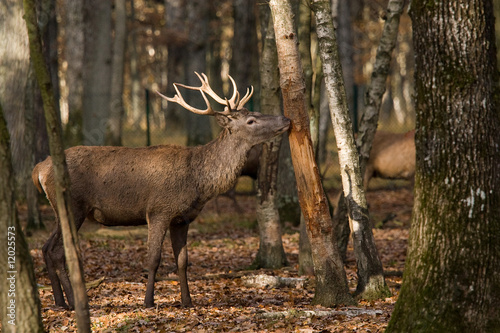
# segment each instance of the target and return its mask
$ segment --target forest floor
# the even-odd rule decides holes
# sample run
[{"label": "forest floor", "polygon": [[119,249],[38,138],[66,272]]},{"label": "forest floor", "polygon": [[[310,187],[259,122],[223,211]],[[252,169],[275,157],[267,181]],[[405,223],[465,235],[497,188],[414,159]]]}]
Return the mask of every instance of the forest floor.
[{"label": "forest floor", "polygon": [[[180,291],[168,235],[164,241],[162,259],[155,288],[156,308],[146,309],[143,305],[147,273],[144,266],[147,249],[147,227],[120,227],[108,228],[86,222],[80,233],[80,244],[82,251],[86,281],[93,284],[88,291],[92,328],[94,332],[357,332],[382,332],[386,327],[398,296],[406,252],[413,199],[412,188],[404,183],[369,190],[367,194],[377,247],[386,272],[386,281],[393,293],[392,297],[370,302],[359,300],[356,307],[328,309],[311,304],[315,290],[314,278],[309,278],[295,287],[271,288],[248,287],[244,282],[246,277],[262,274],[284,277],[298,277],[298,228],[286,223],[283,240],[289,266],[279,270],[249,270],[257,251],[259,242],[255,214],[256,201],[254,196],[242,195],[236,197],[240,211],[228,197],[221,197],[208,203],[196,221],[191,225],[188,240],[190,265],[188,269],[190,290],[195,307],[186,309],[180,307]],[[37,232],[29,237],[42,306],[43,321],[47,332],[76,332],[74,312],[55,307],[41,248],[49,235],[54,219],[50,207],[44,207],[44,220],[49,230]],[[350,290],[354,291],[357,281],[355,260],[350,246],[346,268]],[[372,310],[360,315],[356,309]]]}]

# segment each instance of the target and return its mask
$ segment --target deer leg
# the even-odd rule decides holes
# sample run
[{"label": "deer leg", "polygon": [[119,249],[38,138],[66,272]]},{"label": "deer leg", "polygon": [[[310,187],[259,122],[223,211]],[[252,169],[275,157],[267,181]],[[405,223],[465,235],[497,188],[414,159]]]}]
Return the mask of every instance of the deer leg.
[{"label": "deer leg", "polygon": [[[57,228],[46,243],[44,245],[42,249],[52,287],[56,305],[66,308],[73,309],[75,304],[73,290],[70,281],[68,273],[66,269],[66,261],[61,229],[59,224],[59,220],[56,213],[56,218]],[[85,219],[85,216],[75,213],[75,224],[78,231]],[[66,304],[62,290],[64,290],[69,305]]]},{"label": "deer leg", "polygon": [[161,260],[161,251],[164,238],[166,231],[166,226],[163,220],[156,223],[149,221],[148,226],[148,279],[146,292],[145,299],[144,303],[147,308],[154,307],[154,292],[155,276]]},{"label": "deer leg", "polygon": [[53,254],[62,251],[64,256],[64,250],[62,246],[61,231],[59,226],[52,234],[42,248],[42,250],[47,269],[48,275],[52,286],[55,304],[64,308],[69,308],[65,301],[63,293],[61,286],[61,281],[59,277],[57,267],[56,265],[58,256],[56,256]]},{"label": "deer leg", "polygon": [[170,234],[172,246],[174,254],[175,262],[176,262],[181,289],[181,299],[183,307],[193,307],[188,286],[187,277],[188,256],[187,247],[187,235],[189,224],[185,222],[179,223],[172,223],[170,226]]}]

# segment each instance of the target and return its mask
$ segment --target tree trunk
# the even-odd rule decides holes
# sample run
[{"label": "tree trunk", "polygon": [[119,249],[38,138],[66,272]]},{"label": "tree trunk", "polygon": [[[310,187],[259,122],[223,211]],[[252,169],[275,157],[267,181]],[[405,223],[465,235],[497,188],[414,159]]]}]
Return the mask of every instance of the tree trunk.
[{"label": "tree trunk", "polygon": [[[165,0],[166,27],[168,30],[169,41],[167,45],[168,49],[167,78],[168,83],[165,89],[167,96],[174,96],[176,92],[172,83],[177,82],[186,82],[184,70],[184,59],[187,51],[186,47],[187,39],[187,27],[183,24],[186,19],[186,6],[184,0]],[[177,130],[180,128],[184,129],[187,115],[184,109],[176,103],[168,103],[166,109],[166,123],[167,129]],[[191,76],[194,73],[186,73]],[[162,99],[162,104],[166,101]]]},{"label": "tree trunk", "polygon": [[30,45],[30,53],[43,101],[47,125],[47,129],[54,170],[54,176],[56,184],[57,209],[59,222],[62,229],[65,252],[75,299],[75,305],[76,319],[79,332],[90,332],[90,323],[89,310],[79,250],[77,243],[78,239],[71,208],[69,188],[69,176],[65,160],[61,129],[56,110],[50,75],[42,53],[42,46],[36,18],[35,1],[31,0],[24,0],[24,6],[26,23]]},{"label": "tree trunk", "polygon": [[45,227],[42,221],[39,206],[39,194],[31,179],[31,173],[37,162],[36,158],[37,148],[37,126],[36,117],[38,112],[43,111],[40,100],[41,100],[40,94],[32,66],[30,66],[26,88],[25,103],[25,126],[24,141],[26,145],[26,153],[23,173],[24,175],[24,187],[26,196],[27,212],[28,213],[26,229],[41,229]]},{"label": "tree trunk", "polygon": [[65,54],[65,58],[68,65],[65,72],[68,114],[68,119],[65,128],[65,143],[69,146],[81,145],[83,141],[82,123],[83,97],[84,47],[84,15],[82,15],[84,9],[83,0],[65,0],[64,4],[65,14],[64,36]]},{"label": "tree trunk", "polygon": [[[277,200],[276,204],[278,208],[279,216],[281,223],[290,223],[296,226],[300,224],[301,214],[298,198],[296,182],[290,153],[288,136],[284,135],[281,141],[279,155],[277,189]],[[257,6],[260,10],[260,20],[267,22],[269,21],[270,11],[268,7],[264,6]],[[261,24],[261,36],[267,36],[267,29],[273,29],[272,33],[274,37],[274,25]]]},{"label": "tree trunk", "polygon": [[335,18],[338,23],[337,33],[339,52],[340,50],[340,60],[342,67],[345,88],[348,107],[350,112],[350,116],[354,126],[354,132],[357,132],[357,110],[354,109],[354,60],[354,48],[352,18],[351,12],[354,0],[349,2],[336,0],[337,4],[337,17]]},{"label": "tree trunk", "polygon": [[358,271],[358,285],[355,293],[366,299],[376,299],[390,295],[390,291],[385,282],[383,274],[383,268],[376,249],[371,227],[359,164],[359,156],[357,152],[347,105],[340,62],[334,28],[331,17],[330,1],[326,0],[312,0],[312,7],[316,15],[317,30],[320,47],[320,54],[323,65],[323,71],[329,96],[330,111],[339,153],[339,161],[342,179],[343,190],[346,197],[346,204],[353,238],[353,242]]},{"label": "tree trunk", "polygon": [[[369,158],[373,140],[378,124],[379,114],[383,96],[386,90],[387,77],[389,73],[392,54],[397,42],[399,23],[405,0],[390,0],[388,4],[387,17],[377,51],[374,68],[365,98],[365,110],[361,118],[358,136],[356,141],[360,156],[360,163],[361,175],[363,175]],[[341,195],[337,204],[338,209],[335,215],[335,220],[339,236],[338,240],[343,258],[346,256],[347,244],[349,234],[348,219],[345,208],[344,197],[345,196]]]},{"label": "tree trunk", "polygon": [[[257,199],[258,203],[257,212],[257,219],[259,227],[259,233],[260,239],[258,252],[253,264],[256,268],[280,268],[286,265],[287,261],[282,242],[282,236],[280,218],[276,200],[277,194],[278,162],[282,137],[279,136],[264,144],[259,162],[258,186]],[[269,17],[267,32],[264,37],[260,68],[261,88],[261,112],[265,114],[281,115],[281,108],[278,63],[276,44],[272,19]],[[261,19],[261,24],[266,24],[265,20]]]},{"label": "tree trunk", "polygon": [[[37,129],[36,116],[43,113],[43,109],[40,92],[33,71],[33,67],[31,63],[28,75],[25,93],[24,124],[23,158],[22,181],[22,190],[25,195],[28,215],[27,225],[27,229],[39,229],[44,228],[39,208],[39,197],[38,192],[33,183],[31,177],[32,170],[38,161],[36,160],[37,150],[37,141],[42,141]],[[38,23],[41,33],[44,47],[43,51],[46,62],[48,65],[52,82],[54,87],[54,98],[58,101],[60,96],[59,87],[59,78],[58,45],[57,41],[58,33],[56,15],[55,0],[41,0],[38,5],[40,11],[37,15]],[[57,104],[56,106],[58,114],[60,112]],[[29,53],[27,44],[25,51]],[[27,39],[27,35],[22,38]]]},{"label": "tree trunk", "polygon": [[122,125],[124,114],[123,94],[124,80],[124,63],[126,44],[127,34],[126,19],[127,21],[126,4],[126,0],[115,0],[115,27],[114,32],[112,66],[111,89],[111,97],[109,121],[107,144],[117,146],[122,144]]},{"label": "tree trunk", "polygon": [[[317,153],[317,149],[319,132],[319,109],[315,109],[312,104],[313,71],[311,53],[311,21],[312,13],[310,7],[298,4],[298,29],[299,49],[300,57],[304,73],[306,89],[305,96],[305,102],[307,106],[310,125],[311,138],[315,157]],[[311,252],[311,246],[308,240],[305,220],[302,214],[300,221],[299,256],[299,275],[314,275],[314,270]]]},{"label": "tree trunk", "polygon": [[[200,82],[198,78],[194,73],[195,71],[199,73],[206,72],[207,66],[206,59],[206,55],[208,44],[208,7],[209,3],[205,0],[191,0],[186,3],[187,9],[187,20],[189,23],[189,34],[190,38],[187,47],[189,57],[185,57],[185,65],[186,85],[193,86],[199,86]],[[203,116],[188,112],[187,115],[187,145],[192,146],[201,145],[211,141],[212,137],[210,122]],[[192,90],[186,90],[183,94],[188,103],[196,107],[201,107],[205,105],[201,95],[198,91]]]},{"label": "tree trunk", "polygon": [[365,169],[369,157],[374,136],[377,128],[380,108],[382,102],[382,98],[386,90],[387,78],[389,73],[392,54],[397,42],[398,31],[400,18],[405,2],[404,0],[390,0],[388,4],[386,21],[384,27],[377,51],[374,67],[371,77],[371,81],[365,97],[365,111],[361,120],[359,133],[356,141],[357,145],[360,149],[360,163],[362,174]]},{"label": "tree trunk", "polygon": [[408,253],[401,292],[386,332],[498,332],[500,325],[500,137],[500,115],[498,111],[498,75],[496,57],[493,8],[491,0],[458,1],[447,2],[412,1],[410,14],[413,22],[413,37],[416,65],[415,77],[416,85],[416,156],[415,199]]},{"label": "tree trunk", "polygon": [[[134,29],[130,34],[129,46],[130,62],[130,82],[131,116],[134,128],[135,129],[140,128],[140,123],[143,118],[144,112],[145,101],[144,91],[141,87],[141,74],[139,70],[140,55],[139,57],[140,49],[140,44],[138,44],[138,29]],[[133,26],[136,22],[135,13],[135,0],[130,0],[131,15],[130,20]]]},{"label": "tree trunk", "polygon": [[20,2],[11,0],[0,3],[0,16],[0,100],[3,106],[11,140],[12,161],[14,170],[15,182],[15,186],[17,193],[23,195],[24,191],[25,178],[22,171],[26,169],[27,144],[25,142],[25,91],[27,82],[29,67],[29,62],[28,41],[26,35],[26,29],[22,18],[23,12]]},{"label": "tree trunk", "polygon": [[[254,74],[253,67],[254,54],[259,52],[257,46],[256,26],[255,21],[256,21],[254,9],[255,5],[255,0],[234,0],[233,8],[234,14],[234,27],[233,25],[234,34],[232,44],[232,49],[231,67],[230,71],[231,75],[240,86],[247,87],[257,78]],[[251,103],[248,108],[253,109]]]},{"label": "tree trunk", "polygon": [[10,151],[9,136],[1,104],[0,106],[0,182],[3,186],[0,186],[0,233],[4,239],[0,248],[0,265],[4,268],[0,270],[0,279],[2,283],[0,289],[0,302],[1,306],[0,319],[4,333],[16,332],[44,332],[41,314],[41,309],[37,286],[34,273],[32,259],[17,216],[14,191],[14,182]]},{"label": "tree trunk", "polygon": [[270,0],[270,4],[273,18],[277,45],[280,74],[280,84],[282,91],[285,114],[292,122],[289,138],[292,157],[296,176],[300,205],[306,221],[309,238],[312,248],[312,255],[316,278],[316,290],[314,302],[326,306],[331,306],[339,304],[352,304],[353,300],[348,291],[346,275],[343,266],[337,247],[333,246],[333,230],[326,197],[321,184],[318,168],[315,162],[313,149],[309,129],[309,122],[304,95],[305,86],[297,43],[297,35],[293,28],[293,17],[289,1]]},{"label": "tree trunk", "polygon": [[94,0],[90,0],[85,3],[88,21],[86,22],[85,41],[85,55],[84,64],[85,68],[84,85],[83,116],[83,137],[85,145],[104,145],[108,126],[110,108],[111,88],[111,7],[112,3],[108,1]]}]

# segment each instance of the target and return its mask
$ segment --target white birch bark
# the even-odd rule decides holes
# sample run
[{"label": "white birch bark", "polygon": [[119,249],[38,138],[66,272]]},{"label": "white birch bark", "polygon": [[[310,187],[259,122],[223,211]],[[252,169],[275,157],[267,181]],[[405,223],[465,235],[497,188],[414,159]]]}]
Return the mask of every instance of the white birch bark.
[{"label": "white birch bark", "polygon": [[319,0],[313,0],[312,5],[316,15],[317,30],[320,47],[320,54],[323,64],[323,71],[329,96],[330,113],[337,143],[339,160],[343,189],[346,201],[358,271],[358,284],[356,293],[367,299],[376,299],[390,294],[383,275],[383,268],[376,249],[371,227],[359,163],[359,158],[355,144],[351,121],[349,115],[337,43],[331,15],[330,5],[329,1]]}]

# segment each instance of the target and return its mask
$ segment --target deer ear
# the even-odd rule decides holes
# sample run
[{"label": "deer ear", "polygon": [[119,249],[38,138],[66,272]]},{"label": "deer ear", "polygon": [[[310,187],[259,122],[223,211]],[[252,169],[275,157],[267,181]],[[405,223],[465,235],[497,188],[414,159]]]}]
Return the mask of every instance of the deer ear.
[{"label": "deer ear", "polygon": [[222,127],[224,128],[228,127],[232,120],[231,118],[225,115],[219,113],[215,115],[217,123]]}]

